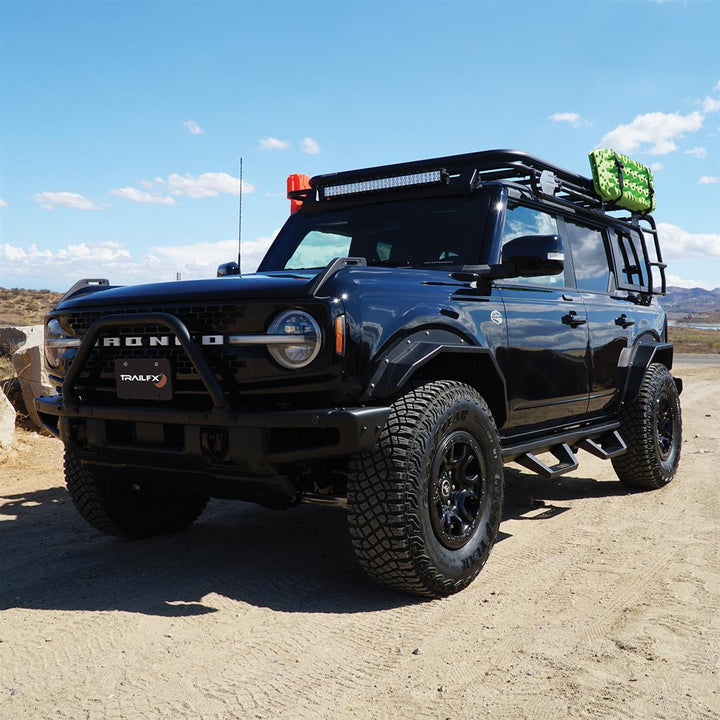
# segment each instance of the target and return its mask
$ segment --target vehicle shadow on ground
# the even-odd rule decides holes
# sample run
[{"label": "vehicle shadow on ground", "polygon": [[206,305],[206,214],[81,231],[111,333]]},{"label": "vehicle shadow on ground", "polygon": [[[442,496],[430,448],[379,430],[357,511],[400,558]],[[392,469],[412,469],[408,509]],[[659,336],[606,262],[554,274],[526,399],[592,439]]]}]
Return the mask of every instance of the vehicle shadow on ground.
[{"label": "vehicle shadow on ground", "polygon": [[[56,487],[22,495],[0,497],[0,609],[21,608],[64,610],[117,610],[164,616],[186,616],[216,612],[218,599],[208,600],[210,594],[239,601],[284,612],[359,613],[395,608],[424,601],[382,589],[366,579],[354,558],[343,511],[307,506],[279,512],[232,501],[212,501],[200,520],[184,532],[141,541],[124,541],[106,537],[85,524],[76,512],[64,488]],[[546,481],[533,475],[509,470],[507,476],[504,519],[549,520],[569,508],[552,503],[627,493],[619,483],[572,477]],[[499,539],[510,537],[501,532]]]}]

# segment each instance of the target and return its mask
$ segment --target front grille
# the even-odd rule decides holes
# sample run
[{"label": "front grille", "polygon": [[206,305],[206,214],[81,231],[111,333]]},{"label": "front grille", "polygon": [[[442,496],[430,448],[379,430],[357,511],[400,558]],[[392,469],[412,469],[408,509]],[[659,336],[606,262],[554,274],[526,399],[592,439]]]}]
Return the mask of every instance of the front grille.
[{"label": "front grille", "polygon": [[[122,315],[159,312],[171,314],[182,320],[191,333],[215,333],[241,331],[247,326],[246,315],[251,315],[250,321],[255,320],[252,306],[235,304],[193,304],[191,305],[161,306],[150,306],[127,308],[110,308],[94,311],[77,312],[66,316],[61,320],[61,324],[75,335],[84,335],[92,324],[97,320],[108,315]],[[122,328],[129,335],[138,334],[144,332],[148,334],[164,332],[165,328],[142,326]],[[252,330],[245,329],[246,332],[263,331],[262,327]],[[261,327],[265,318],[260,319]]]},{"label": "front grille", "polygon": [[[207,391],[198,374],[182,347],[174,344],[174,334],[165,326],[139,324],[109,328],[100,335],[99,343],[90,354],[79,377],[77,389],[83,398],[98,400],[112,396],[115,402],[115,359],[169,359],[171,364],[175,392],[181,396],[207,396]],[[268,319],[274,316],[277,309],[266,304],[194,304],[167,306],[144,306],[129,308],[111,308],[88,311],[75,311],[58,318],[64,329],[74,335],[85,335],[94,322],[105,316],[160,312],[174,315],[186,325],[191,336],[264,333]],[[278,373],[271,365],[264,347],[223,346],[199,346],[212,371],[227,393],[231,397],[243,382]],[[170,345],[149,347],[149,336],[170,336]],[[144,345],[126,347],[123,340],[128,337],[141,337]],[[120,346],[104,347],[103,340],[109,337],[120,338]]]}]

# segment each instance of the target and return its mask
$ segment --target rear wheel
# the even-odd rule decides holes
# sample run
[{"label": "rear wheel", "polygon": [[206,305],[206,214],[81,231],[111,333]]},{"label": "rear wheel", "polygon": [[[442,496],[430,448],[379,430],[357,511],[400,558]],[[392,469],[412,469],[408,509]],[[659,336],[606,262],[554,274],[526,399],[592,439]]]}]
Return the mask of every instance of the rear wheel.
[{"label": "rear wheel", "polygon": [[435,381],[414,389],[397,399],[378,443],[372,451],[356,457],[351,463],[348,481],[348,510],[351,539],[360,564],[372,578],[394,589],[428,597],[442,597],[461,590],[474,579],[486,561],[496,537],[501,517],[503,493],[503,464],[497,433],[491,413],[482,397],[471,387],[455,381]]},{"label": "rear wheel", "polygon": [[126,471],[110,468],[96,468],[81,463],[72,451],[66,449],[64,462],[66,483],[71,499],[82,517],[95,528],[107,534],[122,537],[139,538],[181,530],[196,520],[204,509],[209,498],[202,495],[186,494],[170,491],[148,480],[141,472],[131,475]]},{"label": "rear wheel", "polygon": [[620,432],[628,447],[627,452],[611,460],[618,477],[626,486],[642,489],[657,489],[669,483],[676,474],[681,452],[682,434],[682,419],[678,389],[668,369],[663,364],[655,363],[648,367],[639,392],[635,400],[623,409],[620,417],[621,425]]}]

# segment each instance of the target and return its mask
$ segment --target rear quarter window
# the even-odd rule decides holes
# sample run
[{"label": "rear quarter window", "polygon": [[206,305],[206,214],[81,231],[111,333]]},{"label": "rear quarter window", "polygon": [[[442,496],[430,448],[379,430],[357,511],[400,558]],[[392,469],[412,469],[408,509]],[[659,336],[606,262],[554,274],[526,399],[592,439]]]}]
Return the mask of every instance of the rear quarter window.
[{"label": "rear quarter window", "polygon": [[646,273],[646,258],[644,253],[642,241],[638,232],[618,228],[614,228],[611,233],[611,244],[616,287],[621,290],[636,291],[648,291],[648,279]]}]

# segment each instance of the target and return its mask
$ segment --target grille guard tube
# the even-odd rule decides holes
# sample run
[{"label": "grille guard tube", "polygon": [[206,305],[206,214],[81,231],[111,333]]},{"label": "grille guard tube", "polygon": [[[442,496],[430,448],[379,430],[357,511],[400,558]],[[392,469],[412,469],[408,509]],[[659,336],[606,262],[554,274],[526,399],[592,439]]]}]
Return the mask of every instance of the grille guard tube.
[{"label": "grille guard tube", "polygon": [[201,352],[192,339],[188,330],[183,322],[171,314],[158,312],[159,313],[141,313],[130,315],[111,315],[100,318],[91,325],[72,363],[63,383],[62,393],[66,403],[70,405],[78,405],[78,400],[75,391],[76,384],[83,367],[101,332],[108,327],[112,327],[145,324],[163,325],[174,333],[209,393],[215,409],[226,409],[227,401],[223,391]]}]

